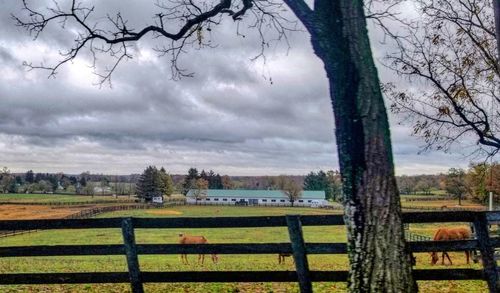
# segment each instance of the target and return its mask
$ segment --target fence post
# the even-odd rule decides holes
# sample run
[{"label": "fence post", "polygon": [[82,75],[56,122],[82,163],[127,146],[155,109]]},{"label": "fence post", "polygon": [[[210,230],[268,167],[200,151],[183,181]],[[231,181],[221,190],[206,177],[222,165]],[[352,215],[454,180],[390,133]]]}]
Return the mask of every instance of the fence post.
[{"label": "fence post", "polygon": [[144,291],[143,285],[141,281],[139,264],[137,252],[133,225],[132,218],[124,218],[122,222],[122,232],[123,236],[129,274],[130,281],[132,290],[133,293],[143,293]]},{"label": "fence post", "polygon": [[305,245],[303,236],[301,223],[299,215],[287,215],[286,218],[293,254],[294,259],[301,293],[305,293],[312,292],[312,285],[310,277],[309,268],[307,258]]},{"label": "fence post", "polygon": [[483,264],[484,276],[488,284],[489,290],[491,293],[500,292],[499,274],[494,255],[494,250],[492,246],[491,246],[488,228],[488,223],[485,212],[480,212],[475,214],[474,221],[474,228],[480,251]]}]

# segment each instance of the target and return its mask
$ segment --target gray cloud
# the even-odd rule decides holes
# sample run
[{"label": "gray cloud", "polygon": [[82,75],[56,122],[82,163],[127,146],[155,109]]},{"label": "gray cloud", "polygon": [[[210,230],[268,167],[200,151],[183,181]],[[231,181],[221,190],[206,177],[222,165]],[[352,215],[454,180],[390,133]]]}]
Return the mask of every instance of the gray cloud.
[{"label": "gray cloud", "polygon": [[[308,34],[301,32],[291,34],[289,52],[283,42],[267,52],[266,64],[262,66],[262,59],[253,62],[249,59],[260,52],[258,37],[252,30],[245,30],[246,38],[236,36],[234,22],[225,20],[209,37],[219,46],[200,50],[192,49],[180,58],[181,66],[195,72],[195,77],[171,81],[169,57],[158,58],[151,48],[160,41],[148,38],[140,42],[133,48],[134,58],[122,64],[114,74],[112,88],[92,86],[96,79],[89,67],[87,55],[62,68],[56,79],[47,79],[47,71],[27,71],[21,65],[24,60],[54,62],[58,48],[67,47],[70,32],[51,27],[35,42],[15,27],[8,14],[19,10],[19,6],[11,1],[0,0],[0,146],[0,164],[6,165],[16,172],[25,170],[79,172],[87,170],[96,172],[121,173],[138,172],[148,164],[163,165],[172,172],[183,173],[191,166],[210,168],[222,173],[237,174],[302,174],[319,169],[338,169],[337,163],[332,110],[328,92],[328,85],[322,63],[312,52]],[[435,162],[451,157],[435,152],[425,157],[416,156],[418,142],[409,136],[408,128],[394,125],[392,131],[397,168],[406,173],[438,172],[447,169],[450,164],[444,164],[440,169]],[[130,17],[131,25],[141,26],[151,23],[149,16],[156,8],[134,1],[122,6],[122,1],[100,1],[96,10],[102,13],[116,11],[117,5],[124,16]],[[100,55],[102,63],[110,62],[109,58]],[[389,73],[382,71],[383,79]]]}]

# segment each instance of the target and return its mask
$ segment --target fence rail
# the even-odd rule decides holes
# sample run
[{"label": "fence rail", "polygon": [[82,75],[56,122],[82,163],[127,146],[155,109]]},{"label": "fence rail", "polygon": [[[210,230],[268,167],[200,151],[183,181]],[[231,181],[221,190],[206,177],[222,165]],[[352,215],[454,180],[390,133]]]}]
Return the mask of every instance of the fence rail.
[{"label": "fence rail", "polygon": [[[119,283],[130,282],[133,292],[143,292],[143,283],[152,282],[299,282],[301,292],[312,292],[311,282],[322,281],[338,282],[347,280],[348,271],[311,271],[308,266],[307,254],[344,254],[348,251],[345,243],[305,243],[302,235],[302,226],[344,225],[344,221],[342,215],[302,216],[291,215],[287,216],[257,217],[183,218],[120,218],[98,219],[79,219],[0,221],[0,230],[19,229],[77,229],[122,228],[124,245],[67,245],[43,246],[0,247],[0,257],[83,255],[126,255],[129,272],[71,273],[0,274],[0,284],[51,284],[74,283]],[[458,269],[414,270],[414,277],[418,280],[466,280],[479,279],[487,281],[490,292],[499,292],[498,269],[493,257],[494,247],[500,247],[500,238],[490,238],[488,234],[488,221],[500,221],[500,212],[458,212],[426,213],[422,212],[402,215],[405,223],[457,222],[473,222],[478,239],[470,240],[442,242],[422,241],[409,243],[409,248],[412,252],[480,250],[484,269]],[[259,254],[288,253],[293,254],[297,271],[224,271],[202,272],[145,272],[140,270],[138,255],[153,254],[184,254]],[[288,227],[290,243],[181,245],[179,244],[136,244],[134,232],[136,228],[146,229],[165,228],[182,228]]]},{"label": "fence rail", "polygon": [[411,202],[412,201],[436,201],[451,200],[456,199],[456,198],[449,196],[416,196],[406,195],[402,195],[401,198],[402,199],[405,201]]},{"label": "fence rail", "polygon": [[[97,215],[108,212],[124,210],[145,209],[153,208],[156,206],[141,204],[131,204],[127,205],[120,205],[110,206],[98,207],[87,209],[71,214],[67,216],[63,217],[63,219],[83,219],[95,217]],[[38,229],[23,229],[22,227],[18,227],[13,229],[7,230],[2,230],[0,227],[0,238],[18,235],[22,234],[31,233],[38,231]],[[40,221],[39,219],[35,221]]]},{"label": "fence rail", "polygon": [[486,207],[481,206],[475,207],[466,207],[446,206],[439,207],[427,206],[417,206],[415,205],[407,206],[403,204],[402,207],[403,210],[409,210],[430,211],[485,211]]}]

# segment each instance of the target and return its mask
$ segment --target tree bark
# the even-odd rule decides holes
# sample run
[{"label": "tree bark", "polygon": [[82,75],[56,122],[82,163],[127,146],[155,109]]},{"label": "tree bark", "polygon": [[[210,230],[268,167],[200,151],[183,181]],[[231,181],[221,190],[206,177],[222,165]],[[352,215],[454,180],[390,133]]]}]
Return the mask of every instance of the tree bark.
[{"label": "tree bark", "polygon": [[389,127],[387,115],[369,42],[362,0],[316,0],[312,19],[301,19],[311,33],[311,39],[315,53],[323,61],[330,84],[330,94],[335,116],[337,146],[344,193],[345,216],[348,233],[348,251],[350,263],[348,285],[350,292],[418,292],[417,286],[412,276],[410,256],[406,248],[401,213],[400,200],[395,178]]},{"label": "tree bark", "polygon": [[495,22],[496,31],[497,51],[497,61],[500,65],[500,0],[491,0],[493,1],[493,5]]}]

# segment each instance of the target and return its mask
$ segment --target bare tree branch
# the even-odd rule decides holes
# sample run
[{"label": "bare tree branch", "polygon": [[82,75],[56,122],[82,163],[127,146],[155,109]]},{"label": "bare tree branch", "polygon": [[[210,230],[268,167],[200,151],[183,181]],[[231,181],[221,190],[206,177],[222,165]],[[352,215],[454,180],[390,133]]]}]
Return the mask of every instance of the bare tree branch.
[{"label": "bare tree branch", "polygon": [[[61,66],[77,57],[84,49],[88,50],[94,59],[93,66],[100,79],[100,84],[107,82],[111,83],[111,76],[122,61],[133,58],[128,45],[150,35],[154,38],[164,38],[171,41],[169,45],[155,48],[159,55],[169,55],[171,59],[172,76],[174,79],[194,75],[179,66],[179,58],[187,46],[208,47],[214,47],[210,43],[205,41],[206,32],[211,32],[213,26],[218,25],[224,15],[231,17],[235,21],[242,20],[244,15],[251,15],[254,20],[249,26],[257,29],[261,38],[261,51],[255,58],[264,57],[264,52],[271,42],[284,40],[288,43],[287,33],[298,30],[296,21],[290,20],[282,16],[284,3],[271,0],[220,0],[214,1],[176,0],[167,0],[155,3],[157,7],[163,11],[154,15],[154,24],[148,25],[138,30],[130,27],[119,12],[114,16],[106,16],[107,23],[113,28],[105,30],[101,28],[102,24],[92,19],[95,7],[86,7],[79,1],[73,0],[70,7],[66,9],[61,8],[60,2],[54,1],[52,7],[48,7],[43,11],[33,9],[27,0],[23,0],[24,15],[12,15],[17,25],[24,28],[37,39],[50,23],[57,23],[63,27],[70,22],[80,31],[71,48],[66,51],[61,52],[62,59],[54,65],[24,63],[31,69],[44,69],[49,71],[49,77],[54,77]],[[114,63],[102,72],[97,72],[95,60],[98,54],[106,54],[114,59]],[[166,22],[180,24],[179,28],[173,31],[166,28]],[[268,35],[263,30],[273,29],[277,37],[268,39]],[[292,1],[297,4],[302,1]]]},{"label": "bare tree branch", "polygon": [[500,107],[500,69],[496,53],[493,13],[491,3],[478,0],[445,0],[441,1],[425,0],[418,0],[419,10],[422,14],[417,25],[407,27],[409,34],[398,42],[398,51],[386,56],[385,65],[401,76],[406,77],[411,84],[415,84],[418,88],[411,90],[404,88],[396,89],[392,84],[383,87],[393,102],[391,109],[413,125],[415,135],[421,136],[426,143],[426,148],[448,149],[462,140],[476,139],[480,152],[489,156],[500,150],[500,118],[498,111]]}]

